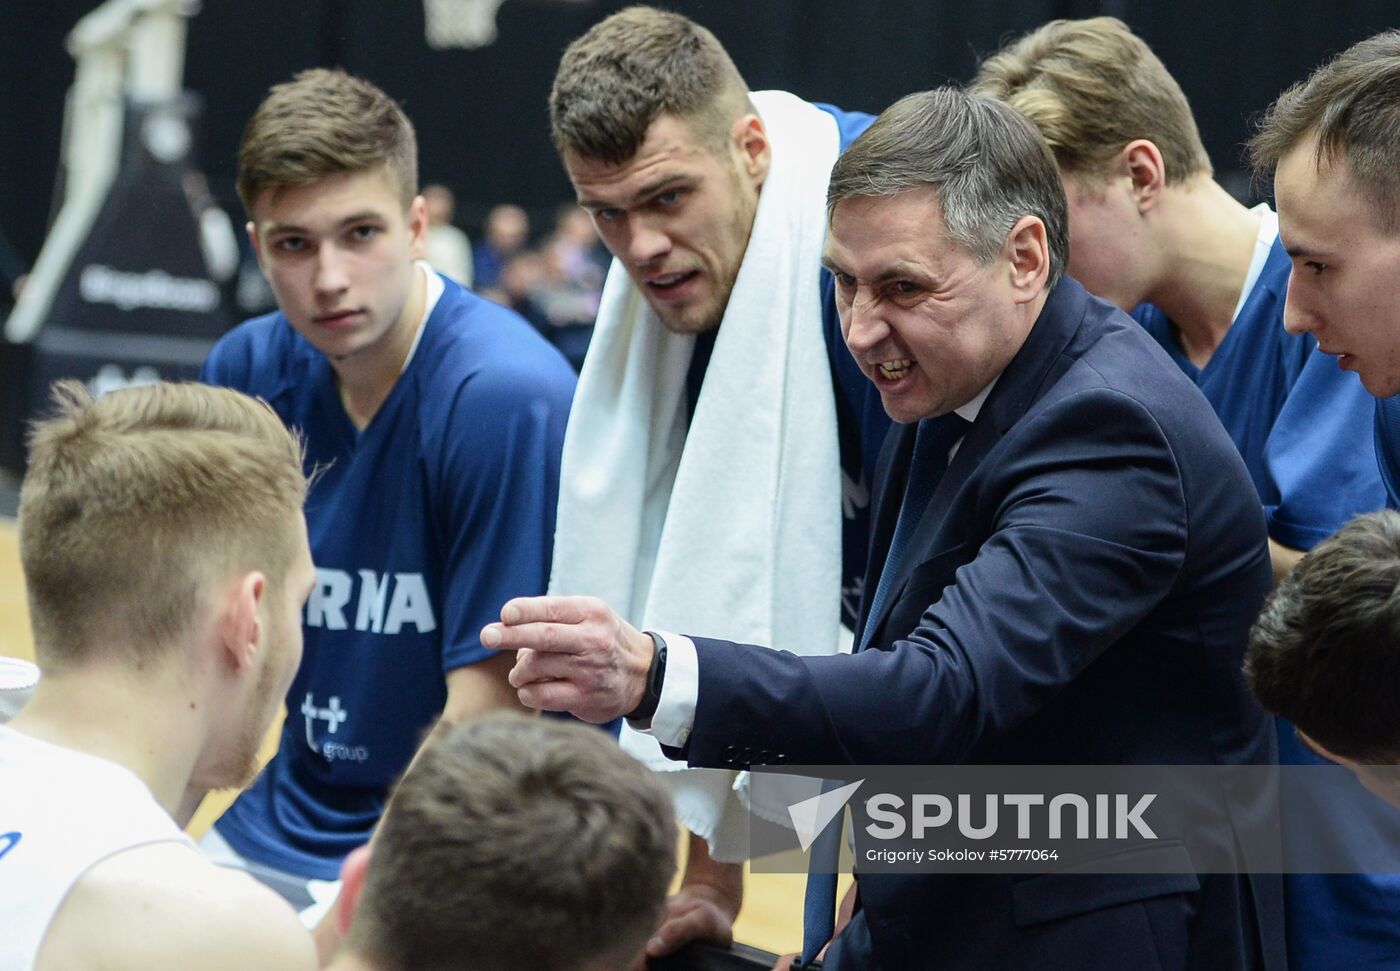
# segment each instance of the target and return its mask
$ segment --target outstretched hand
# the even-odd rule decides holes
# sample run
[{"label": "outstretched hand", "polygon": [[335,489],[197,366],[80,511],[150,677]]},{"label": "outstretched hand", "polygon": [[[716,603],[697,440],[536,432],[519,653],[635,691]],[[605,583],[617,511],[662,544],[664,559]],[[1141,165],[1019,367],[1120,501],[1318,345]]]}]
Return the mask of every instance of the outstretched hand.
[{"label": "outstretched hand", "polygon": [[487,625],[481,632],[481,643],[491,649],[517,651],[516,661],[508,679],[524,706],[536,709],[566,711],[585,721],[602,724],[635,709],[643,698],[654,647],[650,637],[623,621],[605,602],[593,597],[537,597],[512,599],[501,610],[501,622]]},{"label": "outstretched hand", "polygon": [[704,839],[692,834],[688,838],[688,851],[684,876],[678,892],[666,901],[660,925],[648,943],[646,957],[660,957],[671,954],[692,941],[703,941],[725,947],[732,943],[734,922],[743,904],[744,880],[741,865],[713,860]]}]

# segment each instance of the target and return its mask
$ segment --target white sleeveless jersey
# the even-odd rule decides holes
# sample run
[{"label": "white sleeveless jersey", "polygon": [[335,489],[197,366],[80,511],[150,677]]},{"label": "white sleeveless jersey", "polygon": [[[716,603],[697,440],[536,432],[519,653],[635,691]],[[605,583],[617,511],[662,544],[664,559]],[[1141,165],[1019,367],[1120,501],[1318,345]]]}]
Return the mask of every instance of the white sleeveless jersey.
[{"label": "white sleeveless jersey", "polygon": [[180,842],[194,846],[135,774],[110,761],[37,740],[0,725],[0,971],[30,971],[50,923],[75,882],[95,864],[125,849],[160,842]]}]

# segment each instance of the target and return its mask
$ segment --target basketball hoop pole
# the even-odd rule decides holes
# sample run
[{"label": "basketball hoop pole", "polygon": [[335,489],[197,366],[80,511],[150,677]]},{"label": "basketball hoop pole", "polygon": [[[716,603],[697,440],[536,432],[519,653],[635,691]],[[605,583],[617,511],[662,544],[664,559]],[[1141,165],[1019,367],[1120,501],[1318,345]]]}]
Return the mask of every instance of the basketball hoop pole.
[{"label": "basketball hoop pole", "polygon": [[174,100],[181,92],[187,21],[198,9],[196,0],[110,0],[78,21],[66,40],[67,49],[76,61],[75,81],[68,95],[64,128],[64,189],[61,209],[6,324],[5,337],[18,344],[32,339],[44,318],[65,272],[100,211],[117,170],[122,142],[125,98],[147,103]]},{"label": "basketball hoop pole", "polygon": [[504,0],[423,0],[425,23],[425,38],[429,47],[436,50],[453,49],[476,49],[491,45],[497,38],[496,14]]}]

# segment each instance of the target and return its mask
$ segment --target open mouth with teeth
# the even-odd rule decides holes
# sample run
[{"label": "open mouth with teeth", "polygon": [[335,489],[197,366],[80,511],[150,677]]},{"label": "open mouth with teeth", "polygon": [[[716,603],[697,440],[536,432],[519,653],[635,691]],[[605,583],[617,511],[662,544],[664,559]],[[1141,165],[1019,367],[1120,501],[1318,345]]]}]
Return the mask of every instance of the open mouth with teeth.
[{"label": "open mouth with teeth", "polygon": [[883,362],[877,365],[876,370],[883,379],[892,382],[896,382],[906,376],[912,368],[914,363],[913,359],[899,359]]}]

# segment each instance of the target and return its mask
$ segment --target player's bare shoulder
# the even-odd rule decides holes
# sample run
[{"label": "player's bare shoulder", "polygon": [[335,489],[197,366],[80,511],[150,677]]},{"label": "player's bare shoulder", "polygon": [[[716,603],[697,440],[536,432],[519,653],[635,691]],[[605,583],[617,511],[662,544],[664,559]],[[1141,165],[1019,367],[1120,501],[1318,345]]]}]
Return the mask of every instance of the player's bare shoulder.
[{"label": "player's bare shoulder", "polygon": [[78,881],[55,917],[39,953],[35,971],[65,971],[80,968],[90,971],[158,971],[196,968],[211,971],[257,968],[269,971],[309,971],[317,966],[313,941],[287,902],[245,874],[216,866],[185,845],[166,843],[128,849],[94,866]]}]

